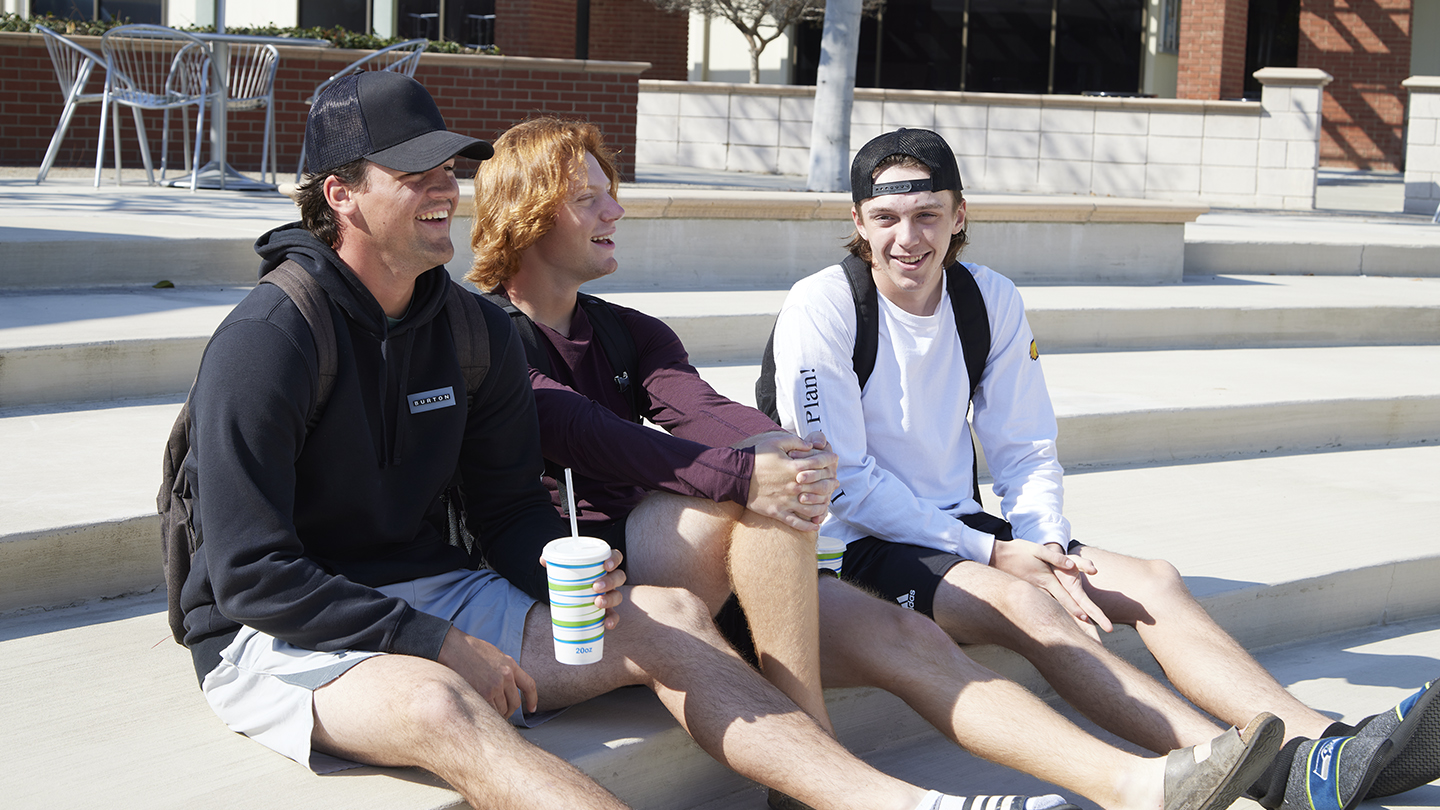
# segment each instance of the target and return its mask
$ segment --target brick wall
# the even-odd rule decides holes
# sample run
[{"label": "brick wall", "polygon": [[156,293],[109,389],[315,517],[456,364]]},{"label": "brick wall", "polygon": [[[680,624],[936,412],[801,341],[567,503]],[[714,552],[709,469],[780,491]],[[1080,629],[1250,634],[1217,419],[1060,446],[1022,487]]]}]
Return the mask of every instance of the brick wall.
[{"label": "brick wall", "polygon": [[[600,126],[611,146],[618,149],[624,177],[633,178],[638,79],[644,64],[439,54],[425,55],[415,77],[430,90],[452,130],[492,139],[510,126],[538,113],[584,118]],[[63,101],[41,36],[0,32],[0,165],[39,166],[61,111]],[[293,175],[300,150],[308,107],[303,102],[319,83],[364,52],[288,47],[282,49],[276,88],[276,126],[280,172]],[[228,161],[243,172],[259,170],[264,112],[231,113],[228,119]],[[85,104],[78,109],[56,162],[56,166],[93,166],[99,122],[99,104]],[[126,166],[141,165],[130,114],[121,110],[123,159]],[[183,165],[178,117],[171,116],[171,166]],[[160,115],[147,112],[145,121],[158,165]],[[98,38],[78,37],[77,42],[99,52]],[[88,89],[98,92],[103,82],[98,70]],[[473,171],[473,163],[462,161],[459,171]],[[109,146],[105,165],[111,165]]]},{"label": "brick wall", "polygon": [[[648,61],[654,67],[644,75],[647,79],[685,80],[687,76],[688,17],[685,13],[663,12],[646,0],[590,0],[589,59],[612,61]],[[496,42],[502,53],[547,58],[574,58],[576,0],[497,0]]]},{"label": "brick wall", "polygon": [[1181,5],[1180,44],[1177,86],[1177,97],[1183,99],[1236,99],[1243,95],[1248,0],[1185,0]]},{"label": "brick wall", "polygon": [[1335,77],[1326,90],[1323,103],[1323,124],[1320,159],[1322,165],[1391,171],[1399,170],[1403,156],[1404,92],[1400,85],[1410,74],[1411,0],[1301,0],[1299,65],[1320,68]]}]

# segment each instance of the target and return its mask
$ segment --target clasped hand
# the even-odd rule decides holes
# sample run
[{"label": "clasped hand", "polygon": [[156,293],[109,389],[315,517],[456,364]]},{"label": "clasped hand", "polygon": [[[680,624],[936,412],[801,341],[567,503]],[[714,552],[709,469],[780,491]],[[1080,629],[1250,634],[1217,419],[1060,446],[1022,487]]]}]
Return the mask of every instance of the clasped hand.
[{"label": "clasped hand", "polygon": [[755,459],[746,506],[752,511],[784,523],[797,531],[815,532],[827,513],[830,496],[838,485],[836,478],[837,456],[831,451],[823,433],[817,431],[802,439],[786,432],[778,431],[758,435],[736,445],[737,447],[754,446]]},{"label": "clasped hand", "polygon": [[995,568],[1027,582],[1050,594],[1080,625],[1087,633],[1098,640],[1096,626],[1108,633],[1113,630],[1113,625],[1103,611],[1091,600],[1084,587],[1086,575],[1095,574],[1097,570],[1093,562],[1079,555],[1066,555],[1058,543],[1042,544],[1020,540],[995,542],[990,565]]}]

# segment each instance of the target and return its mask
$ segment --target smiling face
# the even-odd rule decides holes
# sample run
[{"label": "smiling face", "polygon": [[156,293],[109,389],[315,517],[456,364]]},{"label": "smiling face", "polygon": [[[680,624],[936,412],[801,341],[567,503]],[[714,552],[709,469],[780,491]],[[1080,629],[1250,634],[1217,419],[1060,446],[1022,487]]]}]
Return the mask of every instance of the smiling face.
[{"label": "smiling face", "polygon": [[370,163],[364,187],[343,190],[341,202],[350,215],[345,218],[337,251],[353,269],[382,268],[393,276],[414,278],[429,269],[447,262],[455,255],[449,226],[459,198],[453,159],[425,172],[405,173]]},{"label": "smiling face", "polygon": [[577,178],[567,199],[558,207],[553,226],[521,256],[521,273],[545,274],[565,285],[579,285],[614,272],[618,266],[614,256],[616,223],[624,214],[624,210],[610,193],[611,182],[595,157],[587,152],[585,156],[586,175],[583,182]]},{"label": "smiling face", "polygon": [[[933,314],[941,299],[944,259],[952,237],[964,228],[966,211],[963,200],[958,205],[953,191],[926,191],[883,195],[867,199],[852,208],[852,218],[858,233],[870,246],[873,276],[879,293],[908,313],[926,316]],[[930,177],[926,169],[905,165],[891,165],[874,177],[876,185]]]}]

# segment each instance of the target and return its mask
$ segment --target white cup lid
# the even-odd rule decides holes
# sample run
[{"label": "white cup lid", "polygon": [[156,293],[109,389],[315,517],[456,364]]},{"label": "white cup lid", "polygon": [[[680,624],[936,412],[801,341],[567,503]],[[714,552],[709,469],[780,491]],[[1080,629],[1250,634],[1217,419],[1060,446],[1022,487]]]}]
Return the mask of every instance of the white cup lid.
[{"label": "white cup lid", "polygon": [[597,538],[580,536],[582,537],[562,537],[547,543],[542,552],[545,561],[565,564],[592,564],[605,561],[611,555],[611,550],[607,543]]}]

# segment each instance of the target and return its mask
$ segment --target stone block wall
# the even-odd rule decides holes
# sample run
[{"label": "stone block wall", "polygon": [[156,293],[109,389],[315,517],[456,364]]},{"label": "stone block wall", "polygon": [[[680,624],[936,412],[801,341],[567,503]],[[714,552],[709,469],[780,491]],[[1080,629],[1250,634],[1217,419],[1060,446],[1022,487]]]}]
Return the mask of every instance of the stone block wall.
[{"label": "stone block wall", "polygon": [[1405,209],[1406,213],[1436,214],[1440,207],[1440,76],[1416,76],[1403,81],[1403,86],[1409,91],[1409,109],[1405,157]]},{"label": "stone block wall", "polygon": [[[987,193],[1020,192],[1189,200],[1229,206],[1304,209],[1313,208],[1320,125],[1320,95],[1328,76],[1318,70],[1271,69],[1257,73],[1266,86],[1262,102],[1197,101],[863,89],[856,90],[850,135],[851,155],[870,138],[901,126],[935,129],[954,147],[967,188]],[[642,163],[802,175],[808,172],[814,88],[801,87],[641,81],[637,127],[637,160]]]},{"label": "stone block wall", "polygon": [[[446,54],[425,54],[415,76],[433,94],[450,129],[492,139],[514,124],[539,113],[584,118],[600,126],[611,144],[619,149],[624,177],[633,177],[636,111],[639,75],[650,67],[647,63]],[[0,165],[39,167],[64,103],[41,36],[0,32]],[[320,82],[367,52],[354,50],[283,47],[276,83],[276,132],[280,173],[294,175],[309,107],[304,102]],[[232,112],[228,118],[227,159],[240,171],[255,172],[259,166],[265,112]],[[100,104],[80,105],[56,161],[56,166],[94,166]],[[122,162],[127,166],[141,166],[131,115],[122,109]],[[170,165],[183,166],[179,117],[172,116]],[[160,114],[146,113],[145,120],[157,166],[159,158]],[[103,87],[103,70],[96,70],[87,89],[94,93]],[[76,37],[77,42],[99,53],[99,37]],[[474,163],[462,160],[458,171],[473,173]],[[109,134],[104,165],[112,166]]]}]

